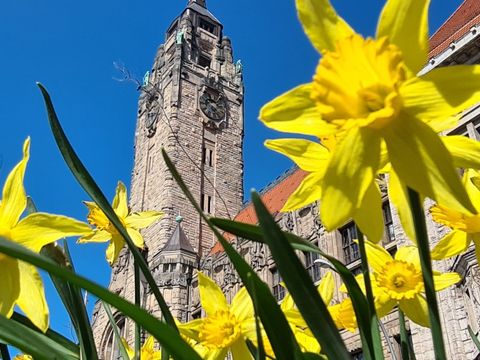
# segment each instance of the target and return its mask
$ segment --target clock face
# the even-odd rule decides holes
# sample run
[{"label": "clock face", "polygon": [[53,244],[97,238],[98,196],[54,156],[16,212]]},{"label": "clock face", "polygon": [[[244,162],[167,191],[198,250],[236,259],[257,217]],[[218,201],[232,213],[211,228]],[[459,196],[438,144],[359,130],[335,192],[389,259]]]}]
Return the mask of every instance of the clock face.
[{"label": "clock face", "polygon": [[225,118],[226,112],[226,107],[225,100],[223,94],[216,95],[209,92],[205,91],[200,97],[199,101],[200,107],[203,113],[209,118],[215,121],[219,121]]}]

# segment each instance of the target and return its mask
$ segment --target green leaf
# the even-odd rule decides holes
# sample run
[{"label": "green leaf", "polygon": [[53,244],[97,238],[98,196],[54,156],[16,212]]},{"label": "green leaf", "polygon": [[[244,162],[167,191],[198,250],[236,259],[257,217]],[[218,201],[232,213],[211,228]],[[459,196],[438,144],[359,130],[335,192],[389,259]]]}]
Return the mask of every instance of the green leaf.
[{"label": "green leaf", "polygon": [[478,338],[474,332],[473,331],[470,325],[468,325],[468,331],[470,336],[476,347],[479,352],[480,350],[480,342]]},{"label": "green leaf", "polygon": [[0,238],[0,253],[4,253],[8,256],[22,260],[46,271],[52,275],[86,290],[114,307],[134,321],[142,324],[142,327],[158,340],[161,345],[166,348],[175,359],[192,360],[200,360],[199,356],[182,338],[178,332],[169,325],[162,322],[157,319],[144,310],[139,308],[103,287],[65,268],[60,266],[50,259],[33,252],[13,242]]},{"label": "green leaf", "polygon": [[350,355],[344,344],[339,332],[325,304],[321,298],[308,273],[300,261],[294,250],[275,221],[262,202],[259,195],[255,192],[252,192],[252,199],[259,222],[264,234],[264,238],[270,249],[270,251],[284,282],[303,317],[313,334],[320,344],[324,353],[330,358],[334,359],[350,359]]},{"label": "green leaf", "polygon": [[[80,289],[56,277],[51,276],[51,279],[68,313],[80,344],[80,349],[83,358],[97,360],[98,356],[92,330],[87,312]],[[54,261],[59,265],[74,271],[73,264],[68,249],[66,241],[64,241],[64,249],[60,248],[55,242],[47,245],[42,248],[41,253]],[[37,208],[34,203],[31,197],[27,197],[27,204],[26,213],[31,214],[37,212]]]},{"label": "green leaf", "polygon": [[[210,220],[214,225],[223,230],[240,237],[258,242],[264,243],[263,237],[264,237],[263,233],[260,227],[255,225],[238,222],[232,220],[217,218],[211,218]],[[297,250],[304,251],[315,252],[320,254],[324,254],[317,246],[306,240],[293,234],[286,232],[282,232],[283,234],[288,240],[293,248]]]},{"label": "green leaf", "polygon": [[102,304],[106,312],[111,326],[113,330],[114,334],[116,340],[115,343],[118,347],[121,355],[123,359],[128,360],[130,359],[121,337],[119,330],[109,306],[103,302],[102,303]]},{"label": "green leaf", "polygon": [[59,343],[56,342],[47,336],[20,323],[0,315],[0,339],[30,355],[36,359],[43,360],[54,359],[71,360],[80,359],[78,352],[75,352]]},{"label": "green leaf", "polygon": [[298,344],[283,313],[280,308],[267,285],[263,282],[243,258],[223,236],[218,231],[204,214],[191,193],[186,186],[164,149],[162,149],[162,155],[172,175],[183,192],[200,215],[212,230],[221,244],[240,277],[252,300],[257,302],[254,306],[259,310],[258,314],[269,339],[277,360],[285,360],[302,359],[302,355]]},{"label": "green leaf", "polygon": [[154,279],[144,258],[136,247],[116,214],[108,201],[75,152],[64,132],[57,117],[50,97],[46,89],[39,83],[37,83],[42,93],[47,110],[48,117],[52,132],[57,143],[59,149],[67,165],[78,182],[87,193],[97,204],[127,243],[128,247],[133,255],[136,264],[137,262],[148,283],[160,307],[163,316],[168,324],[174,329],[178,331],[173,317]]},{"label": "green leaf", "polygon": [[[50,329],[45,332],[45,336],[46,336],[57,343],[70,350],[71,352],[78,353],[79,349],[78,345],[67,338],[61,334]],[[20,324],[21,324],[37,332],[38,332],[38,328],[26,317],[20,313],[14,312],[11,317],[11,320],[13,320]]]}]

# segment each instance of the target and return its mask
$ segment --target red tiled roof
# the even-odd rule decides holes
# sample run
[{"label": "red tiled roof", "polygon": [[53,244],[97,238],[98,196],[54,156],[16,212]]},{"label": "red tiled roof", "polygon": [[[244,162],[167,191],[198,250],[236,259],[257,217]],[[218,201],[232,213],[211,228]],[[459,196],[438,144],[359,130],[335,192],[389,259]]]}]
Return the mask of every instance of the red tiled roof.
[{"label": "red tiled roof", "polygon": [[[289,197],[297,188],[308,173],[300,169],[298,169],[289,175],[281,179],[275,184],[261,195],[262,200],[271,214],[275,215],[277,213],[281,210]],[[250,203],[242,209],[237,215],[234,220],[240,222],[251,224],[255,224],[258,222],[252,202]],[[218,243],[216,243],[209,254],[215,254],[223,251],[223,247]],[[227,240],[231,241],[235,238],[229,234],[224,234]]]},{"label": "red tiled roof", "polygon": [[436,56],[448,48],[448,47],[453,41],[457,41],[467,34],[473,26],[480,23],[480,0],[465,0],[459,7],[431,37],[430,40],[430,49],[429,58]]}]

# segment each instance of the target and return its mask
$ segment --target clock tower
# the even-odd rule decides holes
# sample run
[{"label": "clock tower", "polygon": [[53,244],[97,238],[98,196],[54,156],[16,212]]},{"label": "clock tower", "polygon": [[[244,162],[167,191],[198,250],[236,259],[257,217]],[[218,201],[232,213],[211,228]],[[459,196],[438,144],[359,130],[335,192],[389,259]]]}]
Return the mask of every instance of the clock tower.
[{"label": "clock tower", "polygon": [[[205,0],[190,0],[185,8],[166,30],[164,42],[158,48],[153,65],[144,78],[139,101],[135,139],[135,154],[131,185],[130,207],[132,211],[159,210],[165,214],[159,221],[142,232],[146,243],[145,255],[156,280],[173,314],[181,321],[186,321],[190,316],[190,286],[193,270],[199,267],[215,242],[213,235],[187,200],[166,167],[160,150],[165,149],[205,213],[211,216],[233,218],[241,208],[243,199],[243,163],[242,152],[244,121],[243,103],[244,93],[241,62],[234,60],[231,40],[223,34],[223,24],[208,10]],[[133,260],[125,249],[112,270],[110,289],[133,301]],[[115,349],[114,340],[106,315],[98,303],[94,311],[94,333],[102,358],[109,359]],[[161,316],[158,307],[149,289],[145,286],[143,296],[144,306],[154,314]],[[119,314],[116,319],[126,338],[133,340],[133,324]]]}]

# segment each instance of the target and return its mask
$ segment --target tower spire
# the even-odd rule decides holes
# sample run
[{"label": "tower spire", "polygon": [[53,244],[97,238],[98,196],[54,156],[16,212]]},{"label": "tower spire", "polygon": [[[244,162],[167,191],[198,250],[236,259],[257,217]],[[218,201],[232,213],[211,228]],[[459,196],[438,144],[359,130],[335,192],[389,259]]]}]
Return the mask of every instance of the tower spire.
[{"label": "tower spire", "polygon": [[202,7],[206,8],[206,0],[189,0],[188,5],[197,4]]}]

